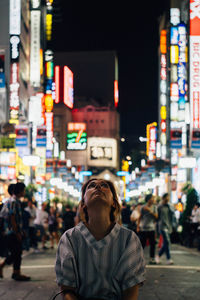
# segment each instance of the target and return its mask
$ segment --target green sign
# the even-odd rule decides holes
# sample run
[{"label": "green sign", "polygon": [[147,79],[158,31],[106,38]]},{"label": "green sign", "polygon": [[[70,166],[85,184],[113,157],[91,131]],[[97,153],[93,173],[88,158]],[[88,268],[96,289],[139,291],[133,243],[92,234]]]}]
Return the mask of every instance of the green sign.
[{"label": "green sign", "polygon": [[72,132],[67,134],[67,150],[85,150],[87,147],[87,133],[85,132]]},{"label": "green sign", "polygon": [[15,138],[3,137],[1,137],[0,140],[0,148],[5,148],[3,149],[8,148],[15,148]]}]

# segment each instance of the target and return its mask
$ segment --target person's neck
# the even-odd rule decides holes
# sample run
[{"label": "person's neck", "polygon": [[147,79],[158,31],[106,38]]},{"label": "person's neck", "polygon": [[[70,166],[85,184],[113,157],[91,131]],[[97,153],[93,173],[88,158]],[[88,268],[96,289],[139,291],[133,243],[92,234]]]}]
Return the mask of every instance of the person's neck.
[{"label": "person's neck", "polygon": [[95,238],[96,240],[100,240],[102,239],[110,232],[114,225],[115,224],[110,221],[110,213],[105,214],[105,208],[103,209],[96,209],[96,210],[91,212],[88,210],[89,221],[86,224],[87,227],[92,234]]}]

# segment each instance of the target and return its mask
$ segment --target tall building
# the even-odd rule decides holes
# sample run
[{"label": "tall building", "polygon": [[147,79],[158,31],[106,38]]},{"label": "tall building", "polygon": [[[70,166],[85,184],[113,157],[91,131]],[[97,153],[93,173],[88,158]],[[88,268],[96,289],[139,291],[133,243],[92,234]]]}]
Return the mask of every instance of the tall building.
[{"label": "tall building", "polygon": [[199,82],[200,74],[199,68],[200,46],[200,23],[199,12],[200,6],[199,1],[191,0],[172,0],[168,11],[164,14],[160,20],[159,35],[160,33],[159,58],[159,120],[158,141],[160,144],[160,152],[159,159],[166,161],[170,159],[170,166],[169,179],[172,202],[176,203],[181,197],[181,188],[186,181],[191,181],[200,193],[200,186],[199,182],[200,174],[200,96]]}]

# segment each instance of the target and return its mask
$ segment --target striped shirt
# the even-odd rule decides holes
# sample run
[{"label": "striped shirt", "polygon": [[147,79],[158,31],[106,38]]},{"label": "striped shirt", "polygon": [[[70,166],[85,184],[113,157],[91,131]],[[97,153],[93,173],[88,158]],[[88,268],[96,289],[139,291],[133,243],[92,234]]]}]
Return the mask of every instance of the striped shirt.
[{"label": "striped shirt", "polygon": [[62,285],[74,287],[80,296],[87,298],[96,297],[103,299],[121,299],[122,291],[143,282],[145,279],[145,265],[141,243],[134,232],[116,223],[111,232],[102,239],[97,241],[84,224],[81,222],[76,226],[66,231],[62,236],[60,240],[57,252],[55,268],[58,285]]}]

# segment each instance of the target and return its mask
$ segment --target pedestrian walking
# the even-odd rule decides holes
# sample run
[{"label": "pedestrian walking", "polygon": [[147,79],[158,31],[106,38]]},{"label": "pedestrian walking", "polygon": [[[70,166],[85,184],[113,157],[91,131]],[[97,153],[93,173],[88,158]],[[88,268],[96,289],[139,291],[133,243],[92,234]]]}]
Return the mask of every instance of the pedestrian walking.
[{"label": "pedestrian walking", "polygon": [[148,239],[150,246],[150,251],[149,256],[150,254],[150,259],[149,263],[152,264],[156,264],[155,260],[155,256],[156,234],[156,221],[158,217],[157,208],[157,207],[154,203],[154,196],[151,194],[147,194],[145,198],[145,200],[146,204],[142,206],[140,216],[138,220],[137,231],[139,231],[139,235],[140,239],[143,249],[146,247],[147,241]]},{"label": "pedestrian walking", "polygon": [[70,205],[66,205],[65,210],[65,211],[62,218],[63,220],[63,232],[64,232],[69,229],[75,226],[75,222],[76,212],[75,212],[71,209]]},{"label": "pedestrian walking", "polygon": [[138,296],[139,285],[144,281],[145,266],[142,246],[136,234],[132,231],[122,226],[116,221],[120,213],[120,206],[117,197],[116,191],[112,182],[100,179],[92,179],[83,185],[80,213],[82,220],[79,224],[65,232],[61,237],[57,252],[55,269],[58,284],[63,291],[64,299],[81,299],[77,297],[97,299],[131,299],[136,300]]},{"label": "pedestrian walking", "polygon": [[175,216],[173,208],[169,203],[170,198],[168,193],[166,193],[162,196],[162,200],[161,203],[158,207],[158,219],[159,229],[162,236],[163,243],[161,248],[159,251],[158,255],[156,255],[156,263],[160,264],[160,258],[164,253],[166,254],[167,262],[169,265],[173,264],[173,260],[171,259],[170,248],[171,241],[170,240],[170,234],[172,233],[173,227],[173,220]]},{"label": "pedestrian walking", "polygon": [[129,226],[129,229],[133,230],[136,234],[137,232],[138,221],[141,214],[141,209],[142,205],[143,204],[139,203],[137,204],[136,204],[131,214],[130,218],[131,222],[131,226]]},{"label": "pedestrian walking", "polygon": [[121,215],[121,219],[123,226],[127,227],[128,228],[131,222],[130,218],[131,212],[129,204],[128,206],[125,200],[124,202],[123,200],[122,204]]},{"label": "pedestrian walking", "polygon": [[53,207],[50,207],[48,219],[48,228],[50,236],[51,249],[55,248],[54,247],[54,243],[55,241],[57,245],[59,241],[58,228],[57,212],[56,211]]},{"label": "pedestrian walking", "polygon": [[38,247],[38,243],[36,233],[36,229],[34,223],[34,221],[36,217],[36,208],[32,201],[33,200],[28,200],[27,207],[25,209],[30,215],[28,228],[29,232],[29,246],[33,248],[35,253],[39,252]]},{"label": "pedestrian walking", "polygon": [[0,277],[3,278],[3,269],[5,265],[13,264],[13,268],[12,279],[19,281],[29,281],[31,277],[21,274],[22,249],[23,230],[22,229],[23,226],[22,221],[22,209],[20,199],[22,197],[24,197],[25,191],[25,185],[19,182],[15,184],[13,194],[8,201],[4,204],[5,206],[1,212],[1,216],[3,216],[6,222],[5,229],[6,245],[8,253],[4,261],[0,265]]},{"label": "pedestrian walking", "polygon": [[36,208],[36,217],[34,221],[34,223],[37,233],[39,230],[40,234],[40,238],[42,243],[42,249],[45,250],[47,249],[46,245],[45,245],[47,238],[46,230],[48,229],[48,213],[46,211],[46,204],[47,203],[43,202],[41,208],[42,209]]}]

